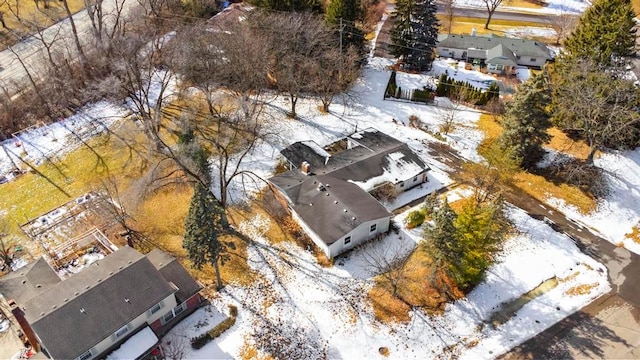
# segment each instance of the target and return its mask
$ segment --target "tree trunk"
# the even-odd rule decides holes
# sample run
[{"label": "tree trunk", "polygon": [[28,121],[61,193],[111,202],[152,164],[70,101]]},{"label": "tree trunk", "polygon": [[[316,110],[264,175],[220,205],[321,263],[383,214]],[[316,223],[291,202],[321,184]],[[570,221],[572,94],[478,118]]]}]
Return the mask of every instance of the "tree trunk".
[{"label": "tree trunk", "polygon": [[586,164],[591,165],[593,164],[593,162],[595,155],[599,148],[600,147],[596,145],[592,145],[590,149],[590,151],[585,161],[586,161]]},{"label": "tree trunk", "polygon": [[296,110],[296,105],[298,98],[298,97],[292,94],[290,94],[291,104],[291,111],[290,115],[292,118],[296,118],[297,117]]},{"label": "tree trunk", "polygon": [[216,290],[218,291],[220,290],[224,287],[222,281],[220,273],[220,270],[217,258],[213,263],[215,271],[216,276],[217,284]]},{"label": "tree trunk", "polygon": [[493,11],[489,11],[488,14],[488,16],[485,24],[484,29],[489,29],[489,25],[493,14]]},{"label": "tree trunk", "polygon": [[80,60],[83,66],[87,64],[88,62],[87,58],[83,50],[80,42],[78,33],[73,16],[70,10],[67,0],[62,0],[65,11],[69,19],[69,23],[70,23],[73,35],[73,39],[80,57]]}]

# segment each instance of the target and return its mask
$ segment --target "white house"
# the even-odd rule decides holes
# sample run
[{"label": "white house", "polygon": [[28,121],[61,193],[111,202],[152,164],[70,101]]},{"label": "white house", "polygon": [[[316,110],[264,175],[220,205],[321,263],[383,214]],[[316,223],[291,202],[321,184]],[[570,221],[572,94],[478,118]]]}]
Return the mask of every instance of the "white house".
[{"label": "white house", "polygon": [[402,192],[427,181],[427,173],[430,169],[423,160],[405,144],[374,129],[366,129],[339,140],[328,147],[338,150],[331,154],[321,146],[312,141],[297,142],[282,150],[282,154],[289,163],[290,171],[273,177],[269,181],[275,194],[309,236],[325,253],[328,257],[332,258],[389,230],[392,215],[369,193],[381,186],[391,184],[397,192]]}]

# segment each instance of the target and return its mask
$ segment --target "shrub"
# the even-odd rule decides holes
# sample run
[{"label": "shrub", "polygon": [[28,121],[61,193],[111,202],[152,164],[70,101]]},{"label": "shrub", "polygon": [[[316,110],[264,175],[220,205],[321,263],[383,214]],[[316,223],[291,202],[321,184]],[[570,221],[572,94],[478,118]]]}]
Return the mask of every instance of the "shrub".
[{"label": "shrub", "polygon": [[209,342],[221,335],[235,324],[238,312],[238,308],[234,305],[230,304],[229,307],[230,316],[228,317],[219,324],[212,329],[196,337],[191,339],[191,346],[195,349],[200,349]]},{"label": "shrub", "polygon": [[411,229],[419,226],[423,224],[425,220],[425,211],[422,209],[418,210],[416,210],[409,213],[405,221],[406,221],[407,228]]},{"label": "shrub", "polygon": [[414,90],[413,95],[412,101],[421,102],[429,102],[433,101],[435,97],[435,93],[425,87],[421,90],[417,89]]}]

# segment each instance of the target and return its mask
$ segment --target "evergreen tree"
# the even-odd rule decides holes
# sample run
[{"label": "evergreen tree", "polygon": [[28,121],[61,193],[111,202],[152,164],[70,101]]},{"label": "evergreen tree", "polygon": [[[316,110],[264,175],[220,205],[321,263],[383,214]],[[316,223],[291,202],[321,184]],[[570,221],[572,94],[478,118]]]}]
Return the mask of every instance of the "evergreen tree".
[{"label": "evergreen tree", "polygon": [[217,282],[217,290],[223,288],[219,265],[224,265],[224,262],[228,260],[229,256],[226,252],[228,248],[234,248],[233,242],[225,242],[222,238],[229,227],[223,209],[208,189],[200,183],[196,183],[185,224],[185,235],[183,241],[183,246],[187,252],[187,256],[196,269],[201,269],[203,265],[210,264],[214,266]]},{"label": "evergreen tree", "polygon": [[405,62],[410,70],[419,71],[425,71],[430,70],[434,57],[434,50],[437,44],[439,23],[436,17],[437,11],[435,0],[416,0],[411,17],[411,40],[409,41],[410,51],[407,55]]},{"label": "evergreen tree", "polygon": [[504,130],[499,139],[500,144],[502,148],[510,148],[512,153],[515,157],[515,161],[519,162],[519,166],[525,169],[530,169],[539,161],[544,153],[542,145],[550,140],[547,130],[551,126],[549,108],[551,101],[551,93],[546,72],[542,72],[534,76],[519,87],[512,102],[507,104],[505,116],[502,123]]},{"label": "evergreen tree", "polygon": [[396,10],[391,17],[393,21],[393,26],[390,33],[392,42],[391,47],[391,52],[395,57],[407,56],[410,52],[410,48],[412,41],[412,29],[411,16],[414,10],[416,0],[398,0],[396,3]]},{"label": "evergreen tree", "polygon": [[355,24],[362,20],[362,14],[360,0],[331,0],[326,9],[325,15],[325,19],[328,24],[335,26],[338,30],[344,52],[350,45],[355,48],[359,55],[364,55],[365,51],[365,39],[364,32],[358,27]]},{"label": "evergreen tree", "polygon": [[468,290],[479,283],[484,277],[486,271],[495,261],[496,256],[502,249],[502,245],[510,228],[503,214],[502,199],[500,198],[493,202],[481,204],[470,202],[466,203],[460,211],[454,222],[457,238],[457,256],[450,264],[450,272],[459,287],[464,290]]},{"label": "evergreen tree", "polygon": [[426,227],[424,231],[425,240],[422,244],[434,259],[438,267],[448,268],[451,264],[456,263],[460,253],[458,245],[456,230],[454,225],[457,215],[451,208],[446,199],[433,214],[433,218],[434,224],[430,227]]},{"label": "evergreen tree", "polygon": [[575,58],[588,59],[600,68],[614,66],[625,62],[628,57],[634,55],[636,43],[634,15],[630,0],[597,0],[585,12],[571,36],[565,40],[564,46],[570,57]]},{"label": "evergreen tree", "polygon": [[392,48],[391,46],[392,54],[397,57],[404,56],[407,68],[417,71],[430,70],[434,55],[433,51],[437,43],[437,39],[439,23],[436,17],[437,8],[434,0],[398,0],[396,4],[396,11],[392,17],[394,22],[391,32]]}]

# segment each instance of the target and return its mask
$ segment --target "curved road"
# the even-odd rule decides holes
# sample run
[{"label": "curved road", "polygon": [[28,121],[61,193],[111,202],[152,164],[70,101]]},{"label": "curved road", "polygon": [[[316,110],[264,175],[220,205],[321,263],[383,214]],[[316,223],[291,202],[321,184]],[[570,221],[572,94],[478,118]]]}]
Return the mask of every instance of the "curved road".
[{"label": "curved road", "polygon": [[[588,228],[575,222],[557,210],[518,189],[514,189],[504,196],[507,201],[526,211],[533,217],[547,222],[555,231],[563,233],[570,237],[583,252],[600,262],[607,268],[611,291],[550,328],[502,356],[501,359],[601,359],[640,359],[640,282],[636,279],[640,272],[640,256],[622,247],[616,246],[594,233]],[[455,175],[461,171],[465,160],[458,155],[456,151],[445,145],[430,144],[430,155],[452,168],[451,176],[455,179]]]}]

